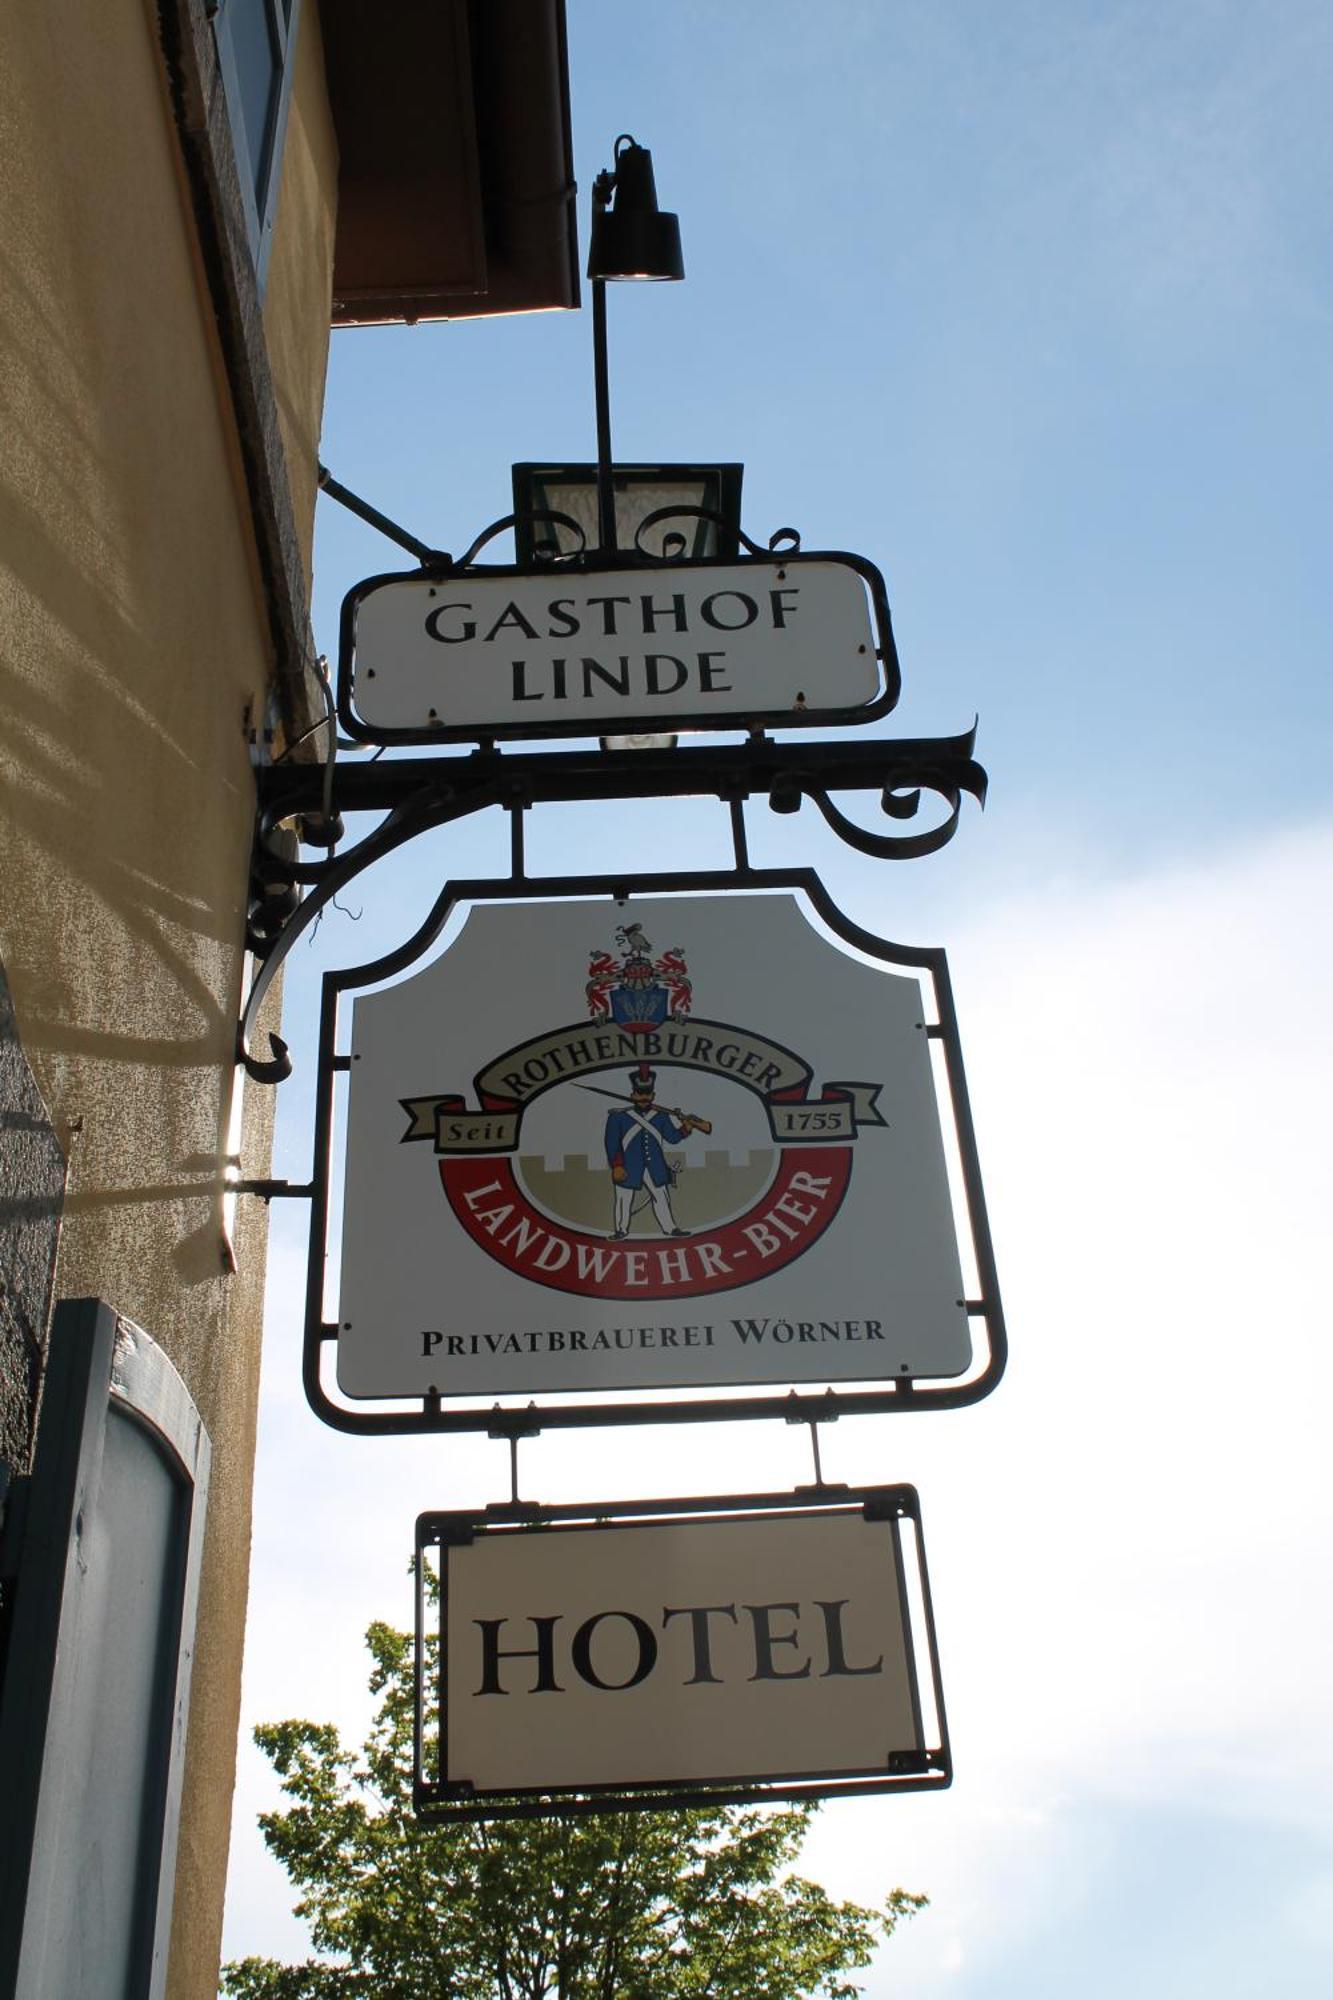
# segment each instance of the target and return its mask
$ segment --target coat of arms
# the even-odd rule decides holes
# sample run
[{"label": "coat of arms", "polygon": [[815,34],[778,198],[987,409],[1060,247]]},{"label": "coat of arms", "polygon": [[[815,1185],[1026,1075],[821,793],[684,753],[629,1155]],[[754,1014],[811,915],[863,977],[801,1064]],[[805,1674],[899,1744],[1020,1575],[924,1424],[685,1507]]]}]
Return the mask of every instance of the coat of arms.
[{"label": "coat of arms", "polygon": [[648,1033],[668,1020],[687,1017],[691,1004],[691,984],[682,947],[676,946],[657,956],[638,922],[620,927],[615,934],[621,956],[595,948],[590,954],[586,991],[589,1014],[593,1019],[606,1020],[630,1033]]}]

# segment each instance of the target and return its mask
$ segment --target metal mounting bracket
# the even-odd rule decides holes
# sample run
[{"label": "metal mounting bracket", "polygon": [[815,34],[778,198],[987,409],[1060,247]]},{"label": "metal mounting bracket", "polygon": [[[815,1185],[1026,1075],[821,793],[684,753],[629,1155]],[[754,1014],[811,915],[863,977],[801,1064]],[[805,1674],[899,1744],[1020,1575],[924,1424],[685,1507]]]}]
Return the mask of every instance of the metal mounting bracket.
[{"label": "metal mounting bracket", "polygon": [[[984,804],[988,776],[973,756],[976,726],[954,737],[842,742],[775,742],[760,733],[741,744],[687,746],[668,750],[500,752],[492,747],[461,756],[400,757],[337,765],[332,777],[320,766],[272,766],[258,772],[259,805],[252,870],[256,905],[278,913],[273,929],[251,934],[250,945],[262,959],[240,1027],[237,1059],[257,1083],[276,1084],[292,1073],[286,1042],[270,1033],[270,1057],[255,1054],[252,1039],[268,990],[292,947],[340,893],[367,868],[420,835],[494,805],[511,813],[511,877],[540,893],[543,878],[527,877],[521,815],[535,805],[699,796],[714,797],[728,805],[737,868],[749,866],[743,807],[748,799],[766,796],[773,811],[790,815],[807,796],[846,845],[881,859],[915,859],[944,848],[957,831],[964,794]],[[380,824],[352,846],[308,860],[295,859],[288,821],[319,823],[356,812],[381,812]],[[845,791],[878,792],[881,811],[894,820],[915,816],[926,792],[943,804],[945,816],[934,826],[910,834],[880,833],[858,826],[828,796]]]}]

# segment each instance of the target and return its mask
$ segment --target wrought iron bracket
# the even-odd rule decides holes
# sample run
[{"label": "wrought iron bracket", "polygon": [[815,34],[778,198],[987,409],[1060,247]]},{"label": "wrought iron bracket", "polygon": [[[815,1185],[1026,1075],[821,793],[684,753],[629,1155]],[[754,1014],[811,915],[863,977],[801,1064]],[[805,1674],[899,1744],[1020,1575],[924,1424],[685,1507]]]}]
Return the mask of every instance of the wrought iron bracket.
[{"label": "wrought iron bracket", "polygon": [[[419,835],[492,806],[513,814],[513,879],[540,891],[543,878],[526,876],[520,816],[533,805],[692,796],[715,797],[730,806],[736,866],[749,866],[743,807],[750,798],[766,796],[773,812],[793,814],[808,796],[840,839],[857,850],[883,859],[915,859],[945,847],[957,830],[964,794],[984,804],[988,776],[973,756],[975,726],[960,735],[938,738],[776,742],[758,733],[743,743],[618,751],[566,749],[523,753],[484,748],[463,756],[402,757],[337,764],[332,777],[319,765],[270,766],[258,772],[259,806],[253,861],[254,904],[265,920],[247,941],[262,960],[239,1028],[237,1059],[256,1082],[275,1085],[291,1074],[291,1059],[282,1037],[270,1033],[271,1056],[256,1055],[251,1041],[268,991],[294,943],[361,872]],[[924,793],[933,795],[946,809],[942,822],[912,834],[875,832],[855,824],[828,796],[847,791],[878,792],[881,811],[897,821],[916,816]],[[289,824],[366,812],[383,814],[378,826],[349,848],[300,861]]]},{"label": "wrought iron bracket", "polygon": [[279,1179],[245,1179],[226,1183],[224,1191],[229,1194],[247,1194],[257,1196],[268,1202],[275,1198],[310,1199],[314,1191],[314,1182],[296,1183]]},{"label": "wrought iron bracket", "polygon": [[[790,527],[778,528],[765,546],[754,540],[732,519],[710,508],[676,503],[653,511],[636,525],[633,550],[617,548],[612,513],[599,547],[592,547],[579,520],[559,510],[530,508],[497,518],[478,533],[460,558],[427,543],[337,480],[325,465],[318,465],[318,490],[417,558],[424,571],[445,577],[468,572],[481,550],[520,522],[530,531],[535,523],[548,523],[577,538],[577,547],[563,554],[554,542],[533,542],[538,566],[554,570],[587,562],[598,567],[660,565],[678,562],[685,552],[685,536],[668,532],[660,552],[643,539],[648,530],[674,519],[710,523],[754,557],[800,552],[801,533]],[[618,468],[609,463],[606,471],[613,477]]]}]

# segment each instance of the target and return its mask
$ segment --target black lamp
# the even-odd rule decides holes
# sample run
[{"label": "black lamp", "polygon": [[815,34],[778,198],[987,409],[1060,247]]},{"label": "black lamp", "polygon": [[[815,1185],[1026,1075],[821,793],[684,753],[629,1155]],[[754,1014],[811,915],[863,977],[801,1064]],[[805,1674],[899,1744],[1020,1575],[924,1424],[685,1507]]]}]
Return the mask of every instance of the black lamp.
[{"label": "black lamp", "polygon": [[624,133],[615,141],[615,167],[598,175],[594,185],[588,276],[595,282],[627,280],[679,281],[685,276],[677,215],[659,210],[651,153]]},{"label": "black lamp", "polygon": [[598,540],[600,550],[613,553],[618,546],[612,477],[605,285],[608,280],[680,280],[684,273],[677,216],[659,210],[650,152],[625,133],[615,141],[613,168],[597,174],[592,191],[593,208],[588,273],[592,284],[597,443]]}]

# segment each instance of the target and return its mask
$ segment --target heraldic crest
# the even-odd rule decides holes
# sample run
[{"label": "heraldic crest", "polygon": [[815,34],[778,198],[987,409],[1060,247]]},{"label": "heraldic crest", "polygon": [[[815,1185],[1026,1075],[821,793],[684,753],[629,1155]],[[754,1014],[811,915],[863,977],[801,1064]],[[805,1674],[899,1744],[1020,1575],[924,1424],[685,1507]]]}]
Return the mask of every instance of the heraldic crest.
[{"label": "heraldic crest", "polygon": [[691,984],[682,947],[676,945],[656,958],[640,924],[636,922],[618,928],[614,936],[621,947],[620,958],[602,949],[591,950],[586,989],[589,1014],[595,1020],[605,1020],[630,1033],[647,1033],[671,1019],[683,1019],[691,1009]]}]

